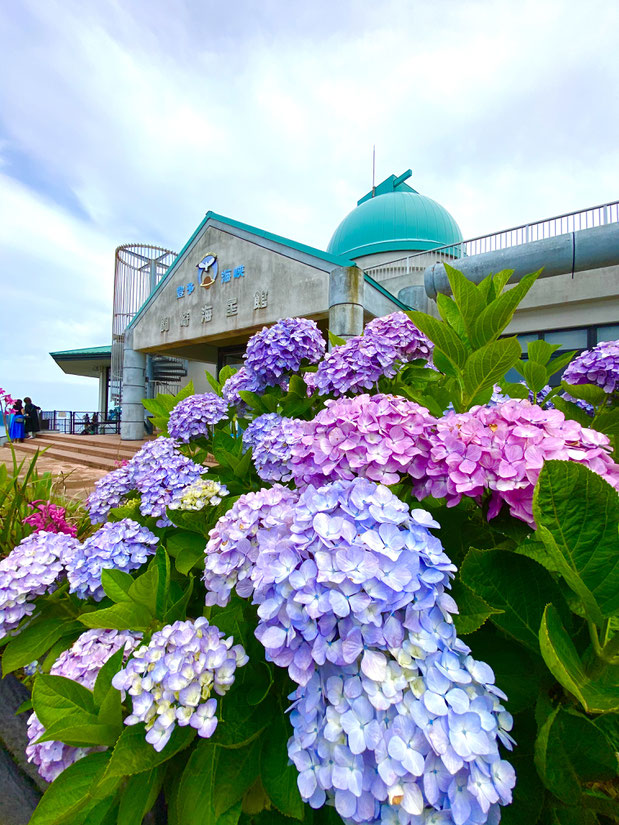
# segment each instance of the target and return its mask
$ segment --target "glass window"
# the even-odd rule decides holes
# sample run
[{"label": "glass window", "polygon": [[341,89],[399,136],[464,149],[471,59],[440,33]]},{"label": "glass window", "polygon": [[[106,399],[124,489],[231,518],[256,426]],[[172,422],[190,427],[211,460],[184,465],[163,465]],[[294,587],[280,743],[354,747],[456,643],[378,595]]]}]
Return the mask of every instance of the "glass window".
[{"label": "glass window", "polygon": [[560,344],[561,350],[578,350],[587,349],[587,329],[567,329],[562,331],[545,333],[544,340],[553,345]]},{"label": "glass window", "polygon": [[527,351],[527,346],[529,342],[540,339],[538,333],[530,333],[528,334],[518,334],[517,338],[522,348],[525,355]]},{"label": "glass window", "polygon": [[619,340],[619,324],[616,325],[614,325],[603,327],[597,327],[597,343]]}]

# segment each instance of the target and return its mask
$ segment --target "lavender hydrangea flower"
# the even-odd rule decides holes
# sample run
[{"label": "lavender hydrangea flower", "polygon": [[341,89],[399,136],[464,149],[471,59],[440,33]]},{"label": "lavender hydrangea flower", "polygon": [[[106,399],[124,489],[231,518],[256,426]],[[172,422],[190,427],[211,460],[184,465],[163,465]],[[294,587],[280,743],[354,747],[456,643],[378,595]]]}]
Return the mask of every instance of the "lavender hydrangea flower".
[{"label": "lavender hydrangea flower", "polygon": [[180,401],[171,411],[168,424],[168,431],[171,437],[185,443],[200,436],[208,436],[212,427],[221,420],[227,418],[228,412],[228,402],[223,398],[212,392],[202,394],[195,394]]},{"label": "lavender hydrangea flower", "polygon": [[243,444],[246,449],[252,447],[252,458],[258,474],[263,481],[281,481],[285,482],[291,480],[292,475],[289,465],[292,453],[292,444],[300,435],[302,428],[302,422],[289,418],[285,418],[275,413],[268,413],[258,417],[251,422],[243,433]]},{"label": "lavender hydrangea flower", "polygon": [[216,506],[221,503],[223,497],[227,496],[229,492],[225,486],[216,481],[207,479],[199,479],[186,487],[179,489],[174,492],[172,500],[169,505],[169,509],[177,510],[192,511],[202,510],[205,506]]},{"label": "lavender hydrangea flower", "polygon": [[0,562],[0,639],[5,636],[18,625],[24,616],[31,615],[35,608],[34,598],[54,590],[58,580],[64,572],[66,563],[79,549],[79,542],[67,534],[40,531],[32,534],[15,547],[9,555]]},{"label": "lavender hydrangea flower", "polygon": [[150,530],[131,519],[124,519],[117,522],[105,523],[103,527],[85,541],[70,558],[67,569],[71,592],[83,599],[91,597],[98,601],[105,595],[101,582],[101,574],[104,569],[115,569],[129,572],[140,567],[155,553],[158,539]]},{"label": "lavender hydrangea flower", "polygon": [[614,487],[619,490],[619,466],[611,459],[609,438],[593,429],[584,428],[575,421],[569,420],[558,410],[544,409],[525,400],[514,399],[491,407],[479,406],[460,414],[451,413],[439,420],[430,436],[431,450],[424,471],[413,478],[413,493],[421,500],[427,495],[447,499],[448,506],[454,506],[465,496],[479,499],[487,489],[492,493],[488,519],[497,515],[503,502],[507,504],[512,515],[534,526],[532,507],[533,491],[544,462],[550,459],[578,461],[600,475]]},{"label": "lavender hydrangea flower", "polygon": [[422,476],[430,453],[429,435],[437,421],[424,407],[398,396],[378,394],[373,396],[366,395],[327,401],[324,409],[311,421],[298,423],[298,436],[291,446],[290,467],[297,485],[318,484],[339,478],[350,479],[356,476],[363,476],[385,484],[397,483],[407,473],[416,478]]},{"label": "lavender hydrangea flower", "polygon": [[166,515],[166,508],[174,498],[176,493],[199,479],[207,470],[179,452],[176,441],[170,438],[160,437],[146,443],[125,466],[105,476],[96,485],[96,489],[86,502],[92,523],[104,521],[110,510],[123,502],[129,492],[135,490],[141,495],[140,512],[144,515],[152,516],[158,519],[157,526],[163,527],[171,524]]},{"label": "lavender hydrangea flower", "polygon": [[[228,519],[217,540],[207,546],[208,582],[218,594],[236,585],[239,596],[251,596],[258,606],[259,624],[255,634],[265,647],[267,659],[285,668],[300,686],[291,697],[293,734],[287,750],[299,773],[298,784],[301,795],[312,807],[319,808],[329,799],[347,823],[421,823],[435,811],[449,810],[456,825],[497,821],[499,805],[509,803],[515,777],[511,766],[499,757],[498,740],[511,749],[511,718],[499,700],[506,698],[495,685],[492,669],[471,657],[469,648],[457,637],[451,614],[458,609],[446,589],[455,569],[429,528],[438,526],[426,511],[410,509],[386,488],[359,478],[308,488],[285,508],[261,495],[253,496],[251,540],[247,540],[246,516],[251,502],[245,501]],[[227,561],[217,574],[210,558],[213,554]],[[234,578],[241,568],[245,577]]]},{"label": "lavender hydrangea flower", "polygon": [[384,317],[373,319],[365,329],[363,335],[351,338],[343,344],[333,348],[319,365],[317,372],[305,379],[312,390],[318,389],[320,395],[331,394],[337,397],[346,393],[362,392],[375,386],[380,378],[384,376],[391,378],[395,376],[398,364],[420,359],[431,361],[433,346],[429,339],[422,333],[402,311]]},{"label": "lavender hydrangea flower", "polygon": [[125,669],[114,676],[112,683],[115,688],[132,696],[133,713],[124,720],[127,726],[146,722],[146,740],[159,752],[165,747],[176,725],[183,726],[190,725],[195,728],[199,736],[206,738],[212,736],[217,724],[216,699],[211,696],[212,691],[221,696],[225,694],[233,682],[236,668],[245,664],[249,660],[241,645],[233,645],[232,637],[224,639],[224,634],[216,626],[210,626],[206,618],[200,617],[196,620],[178,621],[153,634],[149,643],[137,649]]},{"label": "lavender hydrangea flower", "polygon": [[[125,631],[93,629],[86,632],[80,636],[70,649],[63,652],[49,670],[51,674],[71,679],[89,689],[93,688],[100,669],[115,652],[124,647],[126,657],[136,647],[142,634]],[[40,775],[50,783],[66,768],[84,756],[101,748],[81,748],[70,746],[58,741],[51,741],[35,744],[46,730],[33,712],[28,719],[28,737],[29,743],[26,749],[28,760],[36,765]]]},{"label": "lavender hydrangea flower", "polygon": [[592,349],[584,352],[572,360],[563,373],[563,378],[567,383],[575,385],[582,384],[592,384],[600,387],[609,394],[619,391],[619,340],[615,341],[604,342]]},{"label": "lavender hydrangea flower", "polygon": [[227,379],[222,388],[222,395],[229,405],[236,408],[239,415],[243,415],[247,412],[248,408],[241,398],[240,391],[245,391],[259,393],[263,391],[264,387],[257,375],[250,371],[245,367],[241,367],[239,370]]},{"label": "lavender hydrangea flower", "polygon": [[279,383],[284,374],[298,372],[303,362],[317,363],[325,353],[325,342],[315,321],[304,318],[287,318],[279,321],[271,327],[265,327],[249,340],[244,357],[246,369],[258,377],[263,386],[273,386]]}]

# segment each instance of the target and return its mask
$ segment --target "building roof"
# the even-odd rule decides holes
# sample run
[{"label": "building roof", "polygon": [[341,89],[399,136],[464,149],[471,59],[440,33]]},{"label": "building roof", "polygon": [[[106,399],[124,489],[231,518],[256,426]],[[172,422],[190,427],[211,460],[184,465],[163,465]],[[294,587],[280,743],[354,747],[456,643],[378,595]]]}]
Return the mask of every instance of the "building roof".
[{"label": "building roof", "polygon": [[107,356],[111,357],[111,345],[86,348],[63,351],[51,352],[50,356],[57,360],[74,360],[84,358],[101,358]]},{"label": "building roof", "polygon": [[456,222],[449,212],[434,200],[417,192],[405,183],[412,173],[408,170],[398,177],[391,175],[358,201],[357,207],[348,214],[336,229],[327,248],[330,254],[354,259],[381,252],[400,251],[422,251],[457,243],[462,240],[462,234]]}]

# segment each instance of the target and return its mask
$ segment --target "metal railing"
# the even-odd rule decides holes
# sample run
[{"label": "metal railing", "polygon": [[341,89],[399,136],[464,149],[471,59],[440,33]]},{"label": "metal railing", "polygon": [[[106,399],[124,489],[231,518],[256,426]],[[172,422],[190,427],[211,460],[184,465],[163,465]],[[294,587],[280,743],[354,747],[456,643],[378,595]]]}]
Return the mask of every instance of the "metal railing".
[{"label": "metal railing", "polygon": [[42,432],[51,431],[67,434],[99,435],[120,434],[120,412],[112,410],[106,415],[101,412],[96,413],[97,419],[93,422],[93,411],[77,411],[43,410],[40,414]]},{"label": "metal railing", "polygon": [[429,251],[414,253],[364,269],[367,274],[386,272],[396,273],[422,270],[438,261],[468,257],[517,246],[536,241],[590,228],[619,222],[619,200],[597,206],[514,227],[488,235],[480,236],[451,245],[441,246]]}]

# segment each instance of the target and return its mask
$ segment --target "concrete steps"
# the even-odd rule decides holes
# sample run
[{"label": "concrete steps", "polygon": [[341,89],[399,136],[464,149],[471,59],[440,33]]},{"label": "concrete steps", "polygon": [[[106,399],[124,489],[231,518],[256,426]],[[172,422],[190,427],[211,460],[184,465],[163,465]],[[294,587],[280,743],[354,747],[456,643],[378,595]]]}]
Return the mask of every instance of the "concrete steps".
[{"label": "concrete steps", "polygon": [[89,467],[109,472],[118,468],[120,462],[131,458],[141,447],[145,442],[121,442],[120,437],[107,435],[95,436],[66,435],[58,433],[46,433],[20,443],[13,443],[17,456],[24,455],[34,455],[35,451],[45,449],[44,457],[79,467]]}]

